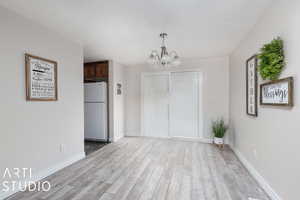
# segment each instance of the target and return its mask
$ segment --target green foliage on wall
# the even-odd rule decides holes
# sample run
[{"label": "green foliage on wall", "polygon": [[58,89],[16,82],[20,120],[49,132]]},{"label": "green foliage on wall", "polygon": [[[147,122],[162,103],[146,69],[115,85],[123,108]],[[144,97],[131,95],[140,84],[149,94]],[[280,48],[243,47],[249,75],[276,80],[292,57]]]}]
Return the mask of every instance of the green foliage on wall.
[{"label": "green foliage on wall", "polygon": [[261,53],[259,54],[258,55],[259,60],[258,68],[261,76],[265,81],[266,79],[273,80],[277,80],[279,77],[285,65],[284,56],[283,44],[283,40],[279,37],[275,39],[274,39],[269,43],[264,45],[261,49]]}]

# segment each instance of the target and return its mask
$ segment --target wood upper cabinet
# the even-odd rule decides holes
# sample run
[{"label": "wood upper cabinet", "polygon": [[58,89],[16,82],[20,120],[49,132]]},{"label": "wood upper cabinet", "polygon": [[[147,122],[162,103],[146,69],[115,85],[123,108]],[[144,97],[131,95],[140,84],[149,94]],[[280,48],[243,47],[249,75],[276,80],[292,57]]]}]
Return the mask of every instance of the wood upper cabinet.
[{"label": "wood upper cabinet", "polygon": [[101,77],[105,78],[103,77],[108,77],[108,64],[106,63],[96,63],[95,65],[95,69],[96,77]]},{"label": "wood upper cabinet", "polygon": [[101,79],[108,78],[108,61],[100,61],[102,62],[85,63],[84,66],[84,79],[88,81],[92,80],[96,80]]},{"label": "wood upper cabinet", "polygon": [[93,65],[89,63],[88,63],[84,65],[84,78],[87,79],[93,79],[95,76],[95,69]]}]

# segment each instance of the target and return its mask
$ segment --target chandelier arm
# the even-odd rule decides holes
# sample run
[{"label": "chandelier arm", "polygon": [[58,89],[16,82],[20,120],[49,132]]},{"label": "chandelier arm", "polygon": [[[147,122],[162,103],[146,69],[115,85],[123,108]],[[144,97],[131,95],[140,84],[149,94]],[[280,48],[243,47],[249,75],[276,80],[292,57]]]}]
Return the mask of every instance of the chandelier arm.
[{"label": "chandelier arm", "polygon": [[171,56],[171,54],[178,55],[176,51],[174,50],[173,49],[170,53]]}]

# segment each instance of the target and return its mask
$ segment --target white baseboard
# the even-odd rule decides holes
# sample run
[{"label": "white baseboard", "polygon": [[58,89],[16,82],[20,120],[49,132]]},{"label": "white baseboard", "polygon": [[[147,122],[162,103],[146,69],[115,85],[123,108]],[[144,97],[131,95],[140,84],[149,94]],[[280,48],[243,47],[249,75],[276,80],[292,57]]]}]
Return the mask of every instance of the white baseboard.
[{"label": "white baseboard", "polygon": [[256,180],[259,184],[265,191],[269,196],[272,200],[282,200],[282,199],[275,191],[270,185],[264,178],[253,166],[243,155],[240,151],[235,148],[231,147],[234,152],[238,158],[246,168],[249,172]]},{"label": "white baseboard", "polygon": [[177,140],[186,141],[190,141],[194,142],[193,141],[205,143],[213,143],[213,139],[207,138],[195,138],[179,137],[170,137],[169,139]]},{"label": "white baseboard", "polygon": [[197,141],[195,142],[209,143],[213,143],[213,139],[209,138],[196,138],[180,137],[156,137],[144,136],[138,135],[140,136],[132,135],[127,135],[124,137],[143,137],[150,138],[165,139],[177,140],[182,141],[190,141],[194,142]]},{"label": "white baseboard", "polygon": [[140,135],[140,133],[138,132],[126,132],[124,136],[127,137],[139,137]]},{"label": "white baseboard", "polygon": [[[36,174],[29,180],[22,180],[22,182],[26,182],[30,181],[36,182],[41,180],[64,168],[86,157],[85,152],[78,154],[71,157],[64,161],[46,169],[41,171]],[[0,191],[0,199],[4,199],[18,192],[18,190],[16,190],[14,191],[4,192]]]},{"label": "white baseboard", "polygon": [[120,135],[122,136],[116,137],[113,138],[113,142],[116,142],[124,137],[124,135]]}]

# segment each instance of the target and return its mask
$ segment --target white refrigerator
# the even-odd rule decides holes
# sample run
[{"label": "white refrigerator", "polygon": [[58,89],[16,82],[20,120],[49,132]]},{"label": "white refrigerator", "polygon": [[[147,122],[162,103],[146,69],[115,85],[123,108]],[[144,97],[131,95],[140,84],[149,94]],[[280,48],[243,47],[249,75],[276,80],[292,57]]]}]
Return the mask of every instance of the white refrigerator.
[{"label": "white refrigerator", "polygon": [[107,117],[107,86],[106,82],[99,82],[95,83],[85,83],[84,86],[84,126],[85,138],[86,140],[101,141],[107,141],[108,136]]}]

